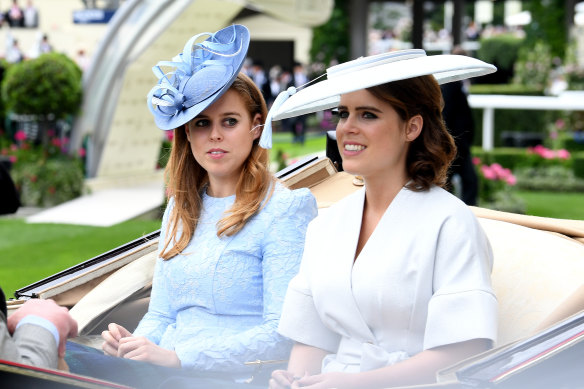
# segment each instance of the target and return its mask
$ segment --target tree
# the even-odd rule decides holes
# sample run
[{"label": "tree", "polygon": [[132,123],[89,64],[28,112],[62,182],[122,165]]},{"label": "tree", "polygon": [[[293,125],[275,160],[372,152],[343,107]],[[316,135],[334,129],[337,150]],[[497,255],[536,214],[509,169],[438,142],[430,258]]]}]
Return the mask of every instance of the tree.
[{"label": "tree", "polygon": [[324,24],[313,29],[313,36],[310,54],[311,62],[324,64],[325,69],[335,62],[341,63],[349,60],[350,50],[350,41],[349,14],[348,10],[349,4],[349,0],[335,0],[335,4],[330,19]]}]

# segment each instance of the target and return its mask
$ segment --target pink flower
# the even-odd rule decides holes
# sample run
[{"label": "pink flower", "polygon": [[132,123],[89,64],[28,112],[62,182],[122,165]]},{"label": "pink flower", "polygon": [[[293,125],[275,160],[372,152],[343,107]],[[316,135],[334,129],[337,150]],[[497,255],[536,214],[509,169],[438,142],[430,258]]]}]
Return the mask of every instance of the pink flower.
[{"label": "pink flower", "polygon": [[56,147],[60,147],[61,145],[61,140],[58,138],[53,138],[51,141],[52,145]]},{"label": "pink flower", "polygon": [[552,150],[546,149],[539,154],[545,159],[553,159],[555,158],[555,154]]},{"label": "pink flower", "polygon": [[561,149],[557,151],[556,154],[558,158],[566,160],[571,158],[570,152],[564,149]]},{"label": "pink flower", "polygon": [[496,180],[497,178],[497,174],[491,167],[484,165],[482,166],[481,167],[481,171],[486,179],[491,180]]},{"label": "pink flower", "polygon": [[8,154],[8,150],[4,148],[4,150],[3,148],[0,152],[1,155],[6,155]]},{"label": "pink flower", "polygon": [[86,156],[86,152],[85,148],[80,148],[78,151],[78,155],[82,158]]},{"label": "pink flower", "polygon": [[15,156],[11,156],[10,155],[9,160],[12,164],[16,163],[17,159],[17,157]]},{"label": "pink flower", "polygon": [[11,144],[10,149],[13,151],[17,151],[18,149],[18,145],[14,144]]},{"label": "pink flower", "polygon": [[555,127],[559,129],[560,130],[564,128],[565,124],[565,122],[561,119],[557,119],[555,123]]},{"label": "pink flower", "polygon": [[514,186],[517,182],[517,180],[515,176],[511,174],[507,177],[506,176],[505,182],[509,185]]},{"label": "pink flower", "polygon": [[51,137],[55,136],[55,130],[53,129],[49,129],[47,130],[47,134],[50,138]]},{"label": "pink flower", "polygon": [[168,141],[172,141],[174,137],[174,131],[166,131],[165,134],[166,132],[166,137]]},{"label": "pink flower", "polygon": [[478,157],[473,157],[472,160],[473,165],[475,165],[476,166],[481,164],[482,162],[480,158]]},{"label": "pink flower", "polygon": [[27,137],[25,132],[21,130],[20,130],[16,132],[14,136],[17,141],[22,141],[26,139]]}]

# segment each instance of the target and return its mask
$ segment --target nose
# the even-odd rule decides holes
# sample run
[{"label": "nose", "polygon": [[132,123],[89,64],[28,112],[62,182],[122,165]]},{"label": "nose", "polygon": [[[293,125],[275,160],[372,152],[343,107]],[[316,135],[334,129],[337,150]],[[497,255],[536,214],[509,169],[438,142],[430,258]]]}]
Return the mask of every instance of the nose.
[{"label": "nose", "polygon": [[214,125],[216,124],[212,125],[210,133],[209,132],[209,137],[211,141],[219,141],[223,139],[223,135],[221,130],[218,125]]},{"label": "nose", "polygon": [[341,133],[356,132],[358,131],[358,127],[355,119],[355,115],[348,115],[348,117],[338,121],[336,129],[337,134]]}]

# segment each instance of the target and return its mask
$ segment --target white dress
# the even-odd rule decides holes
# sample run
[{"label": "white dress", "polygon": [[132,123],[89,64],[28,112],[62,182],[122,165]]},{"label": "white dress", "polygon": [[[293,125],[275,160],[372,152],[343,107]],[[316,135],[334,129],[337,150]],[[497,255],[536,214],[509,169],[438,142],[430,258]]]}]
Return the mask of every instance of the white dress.
[{"label": "white dress", "polygon": [[403,188],[391,203],[354,263],[354,257],[360,230],[366,189],[355,192],[318,216],[309,225],[300,273],[290,282],[279,327],[280,333],[299,342],[332,352],[323,361],[322,372],[337,371],[356,372],[370,370],[393,364],[429,348],[480,338],[495,340],[497,328],[497,301],[491,286],[492,252],[486,236],[471,210],[457,198],[441,188],[433,187],[429,191],[416,192]]}]

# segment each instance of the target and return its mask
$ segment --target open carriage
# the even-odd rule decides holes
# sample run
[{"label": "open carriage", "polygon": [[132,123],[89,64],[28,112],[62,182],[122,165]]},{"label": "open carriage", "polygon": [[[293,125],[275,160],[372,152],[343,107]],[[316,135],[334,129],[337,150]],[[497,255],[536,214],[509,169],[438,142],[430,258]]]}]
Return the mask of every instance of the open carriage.
[{"label": "open carriage", "polygon": [[[520,215],[472,207],[490,241],[494,254],[493,284],[499,303],[499,337],[494,349],[462,362],[439,374],[439,384],[426,386],[456,388],[477,387],[516,388],[580,387],[584,373],[580,367],[584,350],[584,260],[584,221],[562,220]],[[8,301],[9,311],[17,308],[28,298],[53,299],[62,305],[70,307],[71,313],[79,323],[80,336],[75,341],[99,348],[101,344],[99,333],[111,322],[117,322],[132,330],[147,310],[156,255],[159,231],[156,231],[17,291],[15,300]],[[278,173],[278,177],[290,188],[309,187],[317,200],[319,208],[325,208],[356,190],[363,184],[358,178],[337,169],[338,164],[335,155],[329,157],[314,157],[308,158]],[[76,381],[71,378],[68,385],[50,380],[51,374],[45,372],[46,376],[39,378],[56,387],[75,387]],[[269,366],[259,361],[249,361],[259,369],[269,370]],[[24,377],[35,369],[22,368],[15,373]],[[0,376],[7,375],[7,365],[2,365]]]}]

